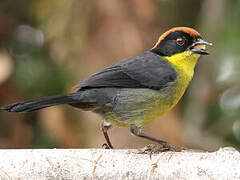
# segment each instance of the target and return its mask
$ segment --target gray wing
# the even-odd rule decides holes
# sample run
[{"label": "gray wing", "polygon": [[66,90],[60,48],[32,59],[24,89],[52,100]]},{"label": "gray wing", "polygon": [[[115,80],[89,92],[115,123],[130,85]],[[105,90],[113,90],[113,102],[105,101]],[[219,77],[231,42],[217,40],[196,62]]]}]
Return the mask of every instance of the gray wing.
[{"label": "gray wing", "polygon": [[81,83],[73,88],[80,88],[80,90],[85,89],[94,88],[109,87],[132,88],[148,88],[158,90],[166,86],[169,82],[173,82],[176,78],[177,74],[171,64],[160,56],[156,54],[149,51],[147,51],[137,56],[133,57],[118,64],[114,66],[104,69],[104,70],[92,75]]}]

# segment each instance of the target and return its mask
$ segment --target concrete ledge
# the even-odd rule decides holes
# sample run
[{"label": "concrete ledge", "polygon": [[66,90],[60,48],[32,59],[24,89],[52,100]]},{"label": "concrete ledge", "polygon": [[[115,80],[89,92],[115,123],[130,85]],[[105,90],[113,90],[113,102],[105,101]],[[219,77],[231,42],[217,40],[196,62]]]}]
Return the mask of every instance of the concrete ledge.
[{"label": "concrete ledge", "polygon": [[12,150],[0,150],[0,179],[8,180],[19,179],[69,179],[140,179],[144,180],[149,179],[216,179],[240,179],[240,153],[233,148],[222,148],[215,152],[196,152],[192,151],[176,152],[169,152],[154,154],[151,160],[148,154],[137,154],[135,150],[118,150],[96,149],[34,149]]}]

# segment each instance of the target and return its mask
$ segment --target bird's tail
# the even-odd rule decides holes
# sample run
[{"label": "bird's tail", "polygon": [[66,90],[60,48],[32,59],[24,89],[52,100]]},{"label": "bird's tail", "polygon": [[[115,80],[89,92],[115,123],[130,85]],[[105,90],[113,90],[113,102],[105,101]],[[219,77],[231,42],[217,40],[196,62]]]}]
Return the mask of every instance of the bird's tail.
[{"label": "bird's tail", "polygon": [[44,108],[57,105],[64,104],[70,104],[78,102],[79,100],[80,93],[79,92],[75,92],[77,93],[74,93],[63,95],[52,96],[35,99],[30,100],[22,102],[7,105],[0,107],[0,110],[5,110],[11,112],[30,112]]}]

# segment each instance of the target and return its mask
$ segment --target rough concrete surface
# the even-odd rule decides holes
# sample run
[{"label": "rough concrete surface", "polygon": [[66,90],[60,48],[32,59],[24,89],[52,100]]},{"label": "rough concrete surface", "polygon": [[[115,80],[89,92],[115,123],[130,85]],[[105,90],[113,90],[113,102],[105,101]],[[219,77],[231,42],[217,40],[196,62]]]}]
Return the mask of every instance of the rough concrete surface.
[{"label": "rough concrete surface", "polygon": [[240,179],[240,153],[233,148],[228,147],[226,148],[222,148],[215,152],[203,152],[189,151],[189,150],[181,152],[165,152],[152,155],[152,159],[148,154],[140,154],[136,153],[136,150],[119,150],[97,149],[40,149],[6,150],[0,150],[0,179],[8,180],[17,179],[52,179],[62,179],[66,180],[75,179],[77,180],[82,179],[135,179],[145,180],[150,179],[206,179]]}]

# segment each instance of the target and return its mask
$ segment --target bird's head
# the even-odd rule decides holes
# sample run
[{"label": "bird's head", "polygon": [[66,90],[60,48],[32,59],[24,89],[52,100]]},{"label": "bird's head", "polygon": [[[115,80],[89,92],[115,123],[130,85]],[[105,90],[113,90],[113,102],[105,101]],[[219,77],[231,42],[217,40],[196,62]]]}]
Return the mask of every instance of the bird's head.
[{"label": "bird's head", "polygon": [[153,52],[164,57],[168,60],[175,64],[178,63],[182,63],[184,62],[186,64],[191,63],[195,66],[197,60],[200,56],[201,55],[206,55],[210,54],[206,51],[206,45],[212,45],[212,44],[202,39],[201,35],[195,30],[191,28],[185,27],[176,27],[167,31],[161,35],[158,41],[155,45],[151,50]]},{"label": "bird's head", "polygon": [[152,49],[152,51],[153,51],[162,56],[170,56],[187,51],[191,51],[194,54],[207,55],[209,54],[205,49],[207,44],[208,45],[212,45],[212,44],[202,39],[201,35],[195,30],[191,28],[185,27],[176,27],[167,31],[161,35],[158,41]]}]

